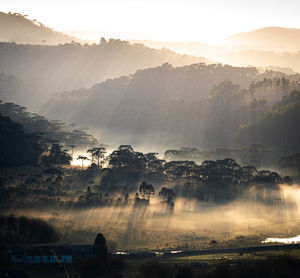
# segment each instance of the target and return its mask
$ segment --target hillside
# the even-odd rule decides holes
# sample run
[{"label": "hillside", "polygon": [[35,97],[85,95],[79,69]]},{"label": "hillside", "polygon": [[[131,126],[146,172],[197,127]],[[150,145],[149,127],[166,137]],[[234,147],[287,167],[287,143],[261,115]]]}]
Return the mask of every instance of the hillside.
[{"label": "hillside", "polygon": [[210,45],[199,42],[163,42],[146,40],[144,41],[131,41],[134,42],[139,42],[145,44],[146,46],[158,49],[167,48],[178,53],[205,57],[214,61],[217,61],[221,63],[237,66],[247,66],[251,65],[256,67],[260,67],[268,69],[272,68],[282,72],[290,74],[294,71],[300,72],[300,47],[294,48],[295,44],[287,44],[288,48],[281,46],[276,50],[268,47],[266,48],[262,45],[255,46],[251,45],[229,45]]},{"label": "hillside", "polygon": [[[139,146],[155,149],[161,149],[165,147],[178,146],[216,147],[220,144],[230,145],[233,135],[241,125],[257,119],[274,103],[296,86],[299,86],[298,75],[290,76],[292,81],[280,81],[283,74],[272,72],[265,74],[259,74],[256,68],[249,67],[247,68],[217,65],[210,65],[198,64],[175,68],[168,64],[159,67],[136,71],[135,75],[106,81],[91,88],[71,91],[55,96],[45,105],[43,110],[50,118],[58,117],[67,122],[74,122],[97,130],[103,139],[113,143],[125,142]],[[278,81],[272,80],[278,77]],[[266,79],[265,83],[260,81]]]},{"label": "hillside", "polygon": [[81,129],[77,128],[73,125],[67,125],[60,121],[54,120],[50,121],[47,118],[37,114],[28,112],[26,108],[12,103],[0,103],[0,115],[7,117],[17,125],[22,126],[22,131],[24,128],[24,132],[38,134],[47,142],[51,142],[58,141],[62,144],[67,148],[70,148],[71,145],[75,145],[79,148],[86,148],[91,146],[95,146],[98,142],[95,138]]},{"label": "hillside", "polygon": [[45,26],[41,23],[36,20],[29,20],[25,16],[18,13],[7,13],[0,12],[0,42],[13,42],[22,44],[53,45],[68,43],[72,41],[81,41],[74,37],[53,30]]},{"label": "hillside", "polygon": [[0,167],[16,166],[30,164],[37,164],[44,150],[43,146],[40,142],[39,135],[35,134],[26,133],[21,125],[14,122],[8,117],[3,117],[0,112]]},{"label": "hillside", "polygon": [[77,43],[66,44],[57,46],[44,46],[22,45],[11,43],[0,43],[0,73],[8,75],[14,75],[26,86],[30,89],[26,92],[20,92],[22,102],[15,99],[12,100],[20,104],[36,110],[52,95],[67,90],[77,89],[83,87],[89,87],[110,78],[114,78],[132,74],[139,69],[162,65],[167,62],[175,66],[181,66],[194,63],[209,62],[205,58],[183,55],[167,50],[160,50],[152,49],[140,44],[130,44],[124,41],[110,39],[108,42],[102,40],[101,44],[93,45],[81,45]]},{"label": "hillside", "polygon": [[273,27],[266,27],[258,30],[236,34],[225,39],[225,44],[230,47],[235,46],[243,46],[248,48],[263,50],[272,50],[278,52],[284,52],[288,51],[291,52],[295,52],[300,51],[300,29],[293,28]]},{"label": "hillside", "polygon": [[300,110],[300,91],[293,91],[288,97],[284,97],[281,101],[273,105],[272,109],[268,111],[260,118],[256,121],[250,122],[249,124],[242,126],[239,132],[239,140],[246,144],[249,142],[259,142],[266,145],[292,145],[297,146],[300,141],[300,130],[299,126]]}]

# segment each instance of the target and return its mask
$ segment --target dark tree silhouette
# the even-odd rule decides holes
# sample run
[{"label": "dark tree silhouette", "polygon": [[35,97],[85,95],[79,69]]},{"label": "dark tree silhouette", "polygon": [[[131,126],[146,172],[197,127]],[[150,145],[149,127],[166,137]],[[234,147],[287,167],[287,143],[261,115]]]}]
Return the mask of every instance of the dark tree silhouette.
[{"label": "dark tree silhouette", "polygon": [[88,160],[88,157],[80,155],[77,157],[77,160],[81,160],[82,164],[82,168],[81,166],[83,172],[83,162],[86,160]]},{"label": "dark tree silhouette", "polygon": [[74,148],[76,148],[76,145],[72,144],[73,145],[70,145],[72,152],[72,161],[74,161]]},{"label": "dark tree silhouette", "polygon": [[100,162],[102,165],[102,162],[104,158],[105,152],[106,154],[106,149],[103,147],[96,147],[87,151],[90,152],[92,156],[92,158],[97,158],[97,165],[98,169],[100,166]]},{"label": "dark tree silhouette", "polygon": [[153,196],[155,193],[155,191],[152,185],[151,184],[147,184],[144,180],[139,187],[139,192],[143,198],[147,198],[145,199],[150,200],[151,196]]},{"label": "dark tree silhouette", "polygon": [[41,156],[45,150],[45,145],[41,141],[41,137],[36,133],[26,133],[21,125],[14,122],[8,117],[2,117],[0,113],[0,167],[16,166],[30,164],[39,164]]},{"label": "dark tree silhouette", "polygon": [[24,217],[25,216],[16,217],[12,215],[10,216],[4,216],[0,215],[0,244],[16,244],[50,243],[54,243],[58,241],[59,235],[53,227],[43,220],[39,219]]},{"label": "dark tree silhouette", "polygon": [[168,207],[169,210],[173,210],[174,206],[175,198],[176,200],[176,195],[173,190],[169,188],[164,187],[160,190],[159,195],[159,196],[163,201],[167,203]]},{"label": "dark tree silhouette", "polygon": [[72,157],[65,151],[67,150],[62,150],[60,145],[56,143],[53,143],[49,155],[42,158],[42,162],[46,163],[61,164],[70,164],[71,160],[72,162]]},{"label": "dark tree silhouette", "polygon": [[99,233],[96,237],[93,246],[93,252],[96,257],[104,259],[105,258],[108,256],[108,249],[107,245],[106,240],[102,233]]}]

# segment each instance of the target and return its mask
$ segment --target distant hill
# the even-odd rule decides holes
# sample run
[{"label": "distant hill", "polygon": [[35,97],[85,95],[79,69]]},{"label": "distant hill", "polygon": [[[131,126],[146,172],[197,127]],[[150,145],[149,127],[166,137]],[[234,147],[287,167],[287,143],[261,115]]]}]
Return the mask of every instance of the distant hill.
[{"label": "distant hill", "polygon": [[96,130],[104,140],[114,144],[125,142],[138,146],[160,150],[166,147],[185,146],[192,146],[210,148],[221,144],[230,145],[232,137],[240,125],[257,120],[268,108],[273,103],[289,92],[291,86],[295,87],[299,76],[292,76],[296,81],[280,82],[284,74],[272,72],[265,74],[259,74],[257,69],[252,67],[234,67],[230,66],[197,64],[175,68],[168,64],[161,66],[137,71],[134,75],[106,81],[87,89],[83,89],[66,92],[55,96],[44,106],[43,110],[50,118],[57,117],[67,122],[73,122]]},{"label": "distant hill", "polygon": [[10,100],[8,95],[4,96],[6,101],[12,101],[27,106],[28,108],[37,110],[51,95],[67,90],[71,90],[85,87],[89,87],[110,78],[116,78],[125,75],[134,74],[137,70],[161,65],[165,63],[169,63],[175,66],[181,66],[196,63],[204,63],[209,61],[205,58],[178,54],[169,50],[158,50],[149,48],[141,44],[131,44],[125,41],[111,39],[108,41],[102,40],[101,44],[89,45],[82,45],[78,43],[73,43],[55,46],[25,45],[10,43],[0,43],[0,73],[8,75],[14,75],[25,86],[30,88],[25,92],[20,90],[20,98],[21,102],[16,98]]},{"label": "distant hill", "polygon": [[[235,66],[246,66],[251,65],[256,67],[260,67],[268,69],[275,69],[290,74],[294,71],[300,72],[300,44],[297,45],[295,41],[299,39],[299,34],[297,39],[292,37],[294,41],[291,43],[282,41],[278,47],[270,47],[266,44],[253,45],[251,44],[231,44],[229,43],[225,45],[209,45],[198,42],[163,42],[144,40],[146,41],[131,41],[134,42],[139,42],[144,44],[149,47],[160,49],[167,48],[178,53],[190,55],[202,56],[215,61],[225,64],[229,64]],[[286,46],[282,45],[286,43]]]},{"label": "distant hill", "polygon": [[283,52],[288,51],[293,52],[300,51],[300,29],[293,28],[273,27],[267,27],[257,30],[236,34],[225,39],[225,44],[228,46],[239,46],[254,50],[271,50],[279,52]]},{"label": "distant hill", "polygon": [[0,42],[13,42],[23,44],[51,45],[54,45],[68,43],[72,41],[80,41],[79,39],[53,30],[45,26],[41,23],[36,20],[31,20],[27,19],[24,15],[17,13],[7,13],[0,12]]}]

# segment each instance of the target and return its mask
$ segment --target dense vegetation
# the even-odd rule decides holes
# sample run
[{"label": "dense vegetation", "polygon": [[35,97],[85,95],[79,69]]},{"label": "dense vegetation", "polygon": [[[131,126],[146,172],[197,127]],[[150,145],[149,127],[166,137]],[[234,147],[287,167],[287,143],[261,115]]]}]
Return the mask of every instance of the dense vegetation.
[{"label": "dense vegetation", "polygon": [[[286,171],[295,177],[300,177],[300,175],[295,171],[298,164],[294,161],[294,157],[296,160],[297,154],[294,153],[300,149],[297,146],[284,148],[267,147],[261,144],[254,144],[243,148],[237,148],[233,149],[227,148],[217,148],[214,150],[199,150],[198,148],[184,147],[177,149],[172,149],[166,150],[164,154],[166,160],[170,161],[174,160],[178,161],[191,160],[197,163],[207,160],[220,160],[229,157],[235,160],[240,164],[245,165],[252,165],[259,169],[279,169],[282,173]],[[290,169],[294,171],[289,172]]]},{"label": "dense vegetation", "polygon": [[288,156],[283,156],[279,162],[279,165],[281,169],[286,170],[292,175],[300,177],[300,153],[295,153],[295,154]]},{"label": "dense vegetation", "polygon": [[34,133],[26,133],[21,125],[11,121],[10,117],[4,117],[0,115],[0,168],[3,167],[25,165],[31,164],[31,165],[39,163],[40,158],[45,150],[44,146],[41,142],[41,138],[38,134]]},{"label": "dense vegetation", "polygon": [[97,144],[97,140],[91,135],[79,128],[75,128],[75,125],[67,125],[60,121],[50,121],[45,117],[35,113],[28,112],[26,108],[22,106],[12,103],[0,103],[0,114],[8,117],[13,121],[23,126],[27,132],[39,134],[43,138],[45,142],[52,142],[59,141],[60,143],[65,145],[65,148],[69,148],[72,146],[83,147],[87,147],[92,146]]},{"label": "dense vegetation", "polygon": [[[173,211],[176,197],[183,197],[213,204],[230,202],[244,196],[266,204],[277,205],[282,196],[280,184],[293,184],[293,180],[288,177],[281,176],[277,173],[266,170],[258,170],[252,166],[241,166],[230,158],[215,161],[209,160],[205,161],[199,165],[192,161],[167,161],[157,158],[155,153],[144,154],[133,150],[130,145],[121,145],[118,149],[112,152],[107,158],[101,157],[101,161],[105,161],[107,168],[93,164],[85,170],[67,170],[58,166],[64,158],[63,156],[57,162],[51,154],[47,157],[47,161],[52,163],[53,168],[44,167],[27,174],[13,177],[9,180],[2,177],[1,194],[4,208],[13,201],[15,207],[57,206],[64,207],[82,208],[108,206],[140,206],[149,205],[152,197],[160,199],[161,204],[165,206],[167,211]],[[57,149],[55,144],[53,149]]]},{"label": "dense vegetation", "polygon": [[[292,90],[300,89],[299,75],[286,76],[280,73],[270,72],[259,74],[256,68],[251,67],[245,68],[217,65],[210,65],[198,64],[178,68],[174,68],[168,63],[160,67],[137,71],[133,76],[110,80],[87,89],[67,92],[53,98],[45,107],[45,111],[50,117],[57,116],[69,122],[75,122],[99,130],[103,135],[104,139],[113,143],[126,142],[144,147],[150,146],[158,150],[172,146],[192,146],[207,149],[223,146],[228,147],[244,146],[263,142],[258,138],[247,137],[248,141],[238,135],[240,126],[256,121],[275,103],[288,96]],[[270,142],[270,145],[282,145],[293,144],[294,140],[290,135],[285,141],[280,136],[277,141]],[[69,103],[71,108],[67,114],[63,103]],[[290,128],[291,133],[296,132],[295,129]]]},{"label": "dense vegetation", "polygon": [[260,118],[256,121],[250,123],[242,127],[239,135],[242,139],[245,144],[252,142],[260,142],[267,145],[292,145],[297,146],[300,141],[300,129],[299,125],[300,111],[300,91],[294,91],[288,96],[283,97],[281,101],[274,104],[272,108],[268,111]]},{"label": "dense vegetation", "polygon": [[24,216],[16,217],[12,215],[6,216],[0,215],[0,244],[6,244],[10,245],[13,244],[48,243],[53,243],[58,242],[59,236],[55,229],[50,225],[46,222],[40,219],[28,218]]},{"label": "dense vegetation", "polygon": [[[300,75],[293,70],[300,70],[299,30],[273,28],[259,30],[229,38],[226,43],[236,45],[230,49],[225,46],[210,46],[199,43],[173,43],[149,42],[145,44],[102,38],[99,43],[89,44],[46,27],[35,19],[29,20],[25,14],[0,12],[0,277],[26,277],[26,273],[5,271],[10,267],[15,268],[6,255],[15,253],[20,258],[19,248],[5,252],[8,246],[54,245],[57,241],[84,244],[95,238],[93,246],[80,245],[72,263],[68,263],[50,247],[47,254],[55,255],[59,273],[63,268],[65,277],[102,278],[195,278],[300,277],[299,260],[289,256],[253,261],[250,254],[235,253],[237,260],[214,257],[208,265],[183,255],[196,253],[186,251],[207,249],[213,257],[223,248],[235,248],[248,245],[257,246],[277,240],[269,236],[293,236],[300,230],[298,220],[300,168]],[[107,146],[74,124],[94,129],[96,135],[113,147],[126,142],[108,153]],[[196,56],[179,54],[165,48],[157,49],[147,46],[164,46]],[[144,151],[151,149],[161,152],[166,149],[164,158],[160,158],[157,153]],[[203,56],[231,65],[215,63]],[[34,257],[34,252],[25,251],[25,255]],[[51,267],[48,257],[49,266],[40,265],[35,269]],[[18,215],[36,215],[40,218],[27,217]],[[137,255],[136,248],[146,251]],[[39,113],[30,113],[24,106]],[[249,46],[239,46],[241,40]],[[27,269],[27,263],[18,267]],[[256,65],[242,67],[233,65]]]},{"label": "dense vegetation", "polygon": [[[208,202],[225,202],[239,197],[241,193],[253,186],[258,184],[258,190],[263,190],[264,186],[279,192],[278,184],[284,183],[291,180],[287,177],[284,179],[276,173],[265,170],[259,172],[254,166],[241,166],[232,159],[228,158],[223,160],[211,161],[204,161],[200,166],[192,161],[172,161],[168,162],[156,158],[154,154],[150,153],[145,155],[135,151],[128,146],[121,146],[118,150],[113,152],[109,157],[109,162],[112,167],[106,170],[97,189],[109,192],[127,192],[132,190],[129,186],[136,184],[142,180],[146,180],[154,183],[156,188],[160,185],[168,185],[173,188],[175,192],[179,196],[194,198]],[[268,202],[273,200],[264,200]]]}]

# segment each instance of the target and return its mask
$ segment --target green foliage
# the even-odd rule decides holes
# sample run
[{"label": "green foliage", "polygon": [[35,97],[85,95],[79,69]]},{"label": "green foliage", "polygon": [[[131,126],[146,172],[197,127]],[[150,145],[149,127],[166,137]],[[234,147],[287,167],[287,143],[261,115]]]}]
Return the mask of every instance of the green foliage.
[{"label": "green foliage", "polygon": [[284,96],[281,101],[278,102],[273,105],[272,109],[274,110],[278,109],[287,105],[294,104],[292,103],[299,102],[300,100],[300,91],[294,90],[288,95],[290,96]]}]

